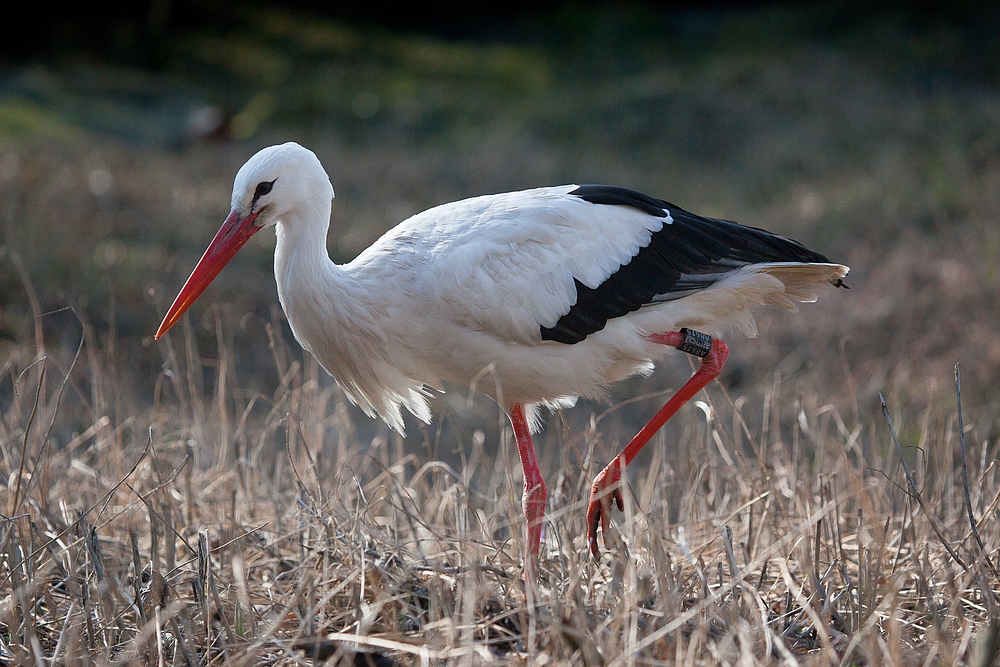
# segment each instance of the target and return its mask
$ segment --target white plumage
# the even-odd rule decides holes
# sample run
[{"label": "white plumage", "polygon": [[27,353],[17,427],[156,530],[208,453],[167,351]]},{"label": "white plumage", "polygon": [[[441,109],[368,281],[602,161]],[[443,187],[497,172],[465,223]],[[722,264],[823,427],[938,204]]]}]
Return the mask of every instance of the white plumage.
[{"label": "white plumage", "polygon": [[[174,323],[249,236],[264,227],[276,227],[275,274],[279,299],[297,340],[334,376],[354,403],[402,432],[401,406],[429,422],[428,389],[443,389],[443,381],[475,386],[498,401],[511,415],[519,406],[531,424],[536,405],[568,405],[578,396],[602,398],[609,383],[651,370],[653,362],[671,351],[673,345],[651,340],[650,336],[689,327],[715,336],[731,330],[755,334],[754,311],[770,304],[794,310],[797,302],[816,300],[816,290],[845,276],[848,269],[781,237],[695,216],[660,201],[620,189],[570,185],[477,197],[432,208],[403,221],[347,265],[334,265],[325,250],[334,188],[316,156],[295,143],[260,150],[236,174],[230,216],[161,324],[157,338]],[[751,241],[778,244],[777,257],[758,261],[722,256],[697,228],[726,224],[725,233],[737,239],[746,231]],[[584,328],[569,323],[575,344],[545,338],[575,306],[582,317],[597,322]],[[585,306],[581,292],[620,301],[620,315],[608,317],[602,304]],[[609,280],[642,253],[642,260],[666,268],[663,276],[636,263],[618,279],[626,288],[619,293]],[[680,235],[678,255],[670,246],[668,234]]]}]

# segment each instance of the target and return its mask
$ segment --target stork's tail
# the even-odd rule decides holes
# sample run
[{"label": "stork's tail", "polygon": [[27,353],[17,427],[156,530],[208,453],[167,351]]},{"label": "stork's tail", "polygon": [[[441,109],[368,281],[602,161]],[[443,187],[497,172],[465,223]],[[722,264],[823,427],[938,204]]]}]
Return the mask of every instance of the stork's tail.
[{"label": "stork's tail", "polygon": [[[741,333],[753,337],[757,331],[754,313],[766,307],[779,307],[793,312],[797,311],[799,302],[816,302],[819,290],[828,285],[847,287],[842,283],[850,268],[840,264],[812,262],[775,262],[750,265],[734,272],[711,287],[669,304],[670,323],[677,327],[684,326],[715,335],[728,331]],[[660,323],[652,323],[646,327],[654,331]]]},{"label": "stork's tail", "polygon": [[768,263],[754,266],[755,272],[766,274],[778,279],[784,284],[784,292],[771,294],[767,304],[797,310],[796,302],[813,302],[817,300],[817,289],[828,283],[836,287],[849,288],[843,281],[849,272],[849,267],[832,263]]}]

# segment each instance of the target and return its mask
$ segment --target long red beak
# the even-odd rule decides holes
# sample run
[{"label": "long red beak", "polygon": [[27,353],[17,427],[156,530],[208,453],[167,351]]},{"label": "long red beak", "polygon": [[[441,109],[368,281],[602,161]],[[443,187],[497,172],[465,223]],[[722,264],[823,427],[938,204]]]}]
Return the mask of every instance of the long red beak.
[{"label": "long red beak", "polygon": [[253,224],[260,211],[252,213],[245,218],[239,218],[239,212],[234,210],[229,215],[200,260],[166,314],[155,335],[157,340],[175,324],[243,245],[248,241],[250,237],[262,228]]}]

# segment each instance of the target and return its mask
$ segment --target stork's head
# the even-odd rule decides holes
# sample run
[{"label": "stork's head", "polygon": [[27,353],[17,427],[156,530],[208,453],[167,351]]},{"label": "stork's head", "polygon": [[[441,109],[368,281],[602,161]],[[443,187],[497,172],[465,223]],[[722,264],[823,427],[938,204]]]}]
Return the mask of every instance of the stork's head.
[{"label": "stork's head", "polygon": [[[264,228],[292,219],[310,219],[310,209],[325,210],[334,194],[328,176],[314,153],[293,142],[262,149],[248,160],[236,175],[231,202],[231,212],[200,260],[168,311],[155,336],[157,339],[173,326],[252,235]],[[306,215],[295,216],[296,211]]]},{"label": "stork's head", "polygon": [[293,142],[289,142],[260,150],[244,164],[235,177],[231,203],[232,211],[230,215],[237,214],[243,219],[255,218],[252,225],[257,229],[274,225],[298,209],[318,205],[322,207],[328,205],[334,193],[328,177],[319,160],[313,152]]}]

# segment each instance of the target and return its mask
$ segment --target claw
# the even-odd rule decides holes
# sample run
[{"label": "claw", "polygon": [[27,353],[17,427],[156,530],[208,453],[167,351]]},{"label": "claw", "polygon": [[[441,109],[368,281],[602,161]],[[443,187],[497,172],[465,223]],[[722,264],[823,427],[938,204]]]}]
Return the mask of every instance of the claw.
[{"label": "claw", "polygon": [[588,539],[591,552],[595,559],[599,558],[599,549],[597,539],[598,524],[604,535],[605,547],[610,548],[608,541],[608,523],[612,510],[611,505],[613,500],[619,511],[624,511],[624,503],[621,491],[621,479],[623,464],[622,457],[618,456],[595,478],[592,487],[587,511]]}]

